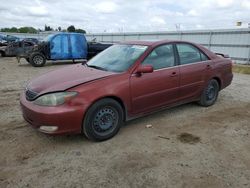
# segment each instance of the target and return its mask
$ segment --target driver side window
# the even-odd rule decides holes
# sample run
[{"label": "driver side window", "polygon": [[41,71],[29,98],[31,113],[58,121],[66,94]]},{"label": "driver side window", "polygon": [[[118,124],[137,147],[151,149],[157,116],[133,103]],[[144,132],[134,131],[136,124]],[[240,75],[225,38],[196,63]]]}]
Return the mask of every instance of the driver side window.
[{"label": "driver side window", "polygon": [[169,45],[163,45],[155,48],[146,58],[142,63],[142,65],[152,65],[154,70],[162,69],[164,68],[171,67],[175,65],[175,61],[173,45],[171,44],[167,44]]}]

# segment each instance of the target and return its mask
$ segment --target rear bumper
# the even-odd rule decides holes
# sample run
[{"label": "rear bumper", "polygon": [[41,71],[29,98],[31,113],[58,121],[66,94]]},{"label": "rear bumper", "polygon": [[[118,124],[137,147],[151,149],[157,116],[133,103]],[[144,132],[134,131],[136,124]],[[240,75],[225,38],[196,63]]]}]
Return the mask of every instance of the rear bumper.
[{"label": "rear bumper", "polygon": [[[55,107],[47,107],[39,106],[32,103],[34,102],[27,101],[24,94],[22,94],[20,98],[20,103],[24,119],[34,128],[41,132],[54,135],[61,134],[74,134],[81,133],[82,129],[82,125],[83,115],[85,111],[84,110],[83,106],[78,106],[80,105],[75,106],[64,104],[66,105],[62,105]],[[57,127],[57,129],[53,131],[47,131],[43,129],[41,129],[42,126],[51,127]]]},{"label": "rear bumper", "polygon": [[230,85],[232,82],[233,78],[233,74],[231,73],[232,74],[228,74],[225,78],[223,82],[222,88],[220,89],[223,89]]}]

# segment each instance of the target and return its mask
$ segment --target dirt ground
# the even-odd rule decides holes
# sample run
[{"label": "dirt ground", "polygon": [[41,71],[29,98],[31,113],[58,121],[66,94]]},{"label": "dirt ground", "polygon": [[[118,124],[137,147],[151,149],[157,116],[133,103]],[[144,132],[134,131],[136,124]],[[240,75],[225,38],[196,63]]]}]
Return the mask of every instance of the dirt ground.
[{"label": "dirt ground", "polygon": [[[19,105],[19,95],[28,80],[42,73],[68,65],[64,63],[55,65],[49,64],[42,68],[34,68],[23,60],[21,65],[18,65],[15,58],[0,58],[0,188],[27,187],[140,187],[175,187],[192,188],[215,187],[250,187],[250,75],[235,74],[232,85],[221,92],[217,102],[214,106],[207,108],[201,107],[194,103],[180,106],[128,122],[113,139],[99,143],[90,142],[82,135],[60,136],[53,137],[42,134],[33,129],[23,120]],[[147,129],[146,125],[153,125]]]}]

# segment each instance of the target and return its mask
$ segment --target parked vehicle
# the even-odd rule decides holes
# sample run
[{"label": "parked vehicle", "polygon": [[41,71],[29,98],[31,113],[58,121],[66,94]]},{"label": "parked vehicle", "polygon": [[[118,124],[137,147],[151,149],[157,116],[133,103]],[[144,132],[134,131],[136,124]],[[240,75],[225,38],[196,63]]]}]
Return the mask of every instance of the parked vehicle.
[{"label": "parked vehicle", "polygon": [[20,40],[18,37],[10,35],[0,35],[0,40],[4,40],[8,42],[16,42]]},{"label": "parked vehicle", "polygon": [[90,41],[89,43],[88,41],[88,52],[87,59],[90,59],[102,51],[109,47],[113,45],[113,43],[102,43],[94,41]]},{"label": "parked vehicle", "polygon": [[0,42],[0,47],[5,46],[9,45],[8,44],[6,41],[2,40]]},{"label": "parked vehicle", "polygon": [[33,47],[35,44],[35,43],[27,41],[20,41],[16,42],[12,42],[7,44],[9,45],[2,47],[0,47],[0,51],[2,54],[2,56],[11,57],[21,56],[21,55],[26,53],[30,51]]},{"label": "parked vehicle", "polygon": [[87,42],[85,37],[83,34],[75,33],[56,33],[58,34],[54,34],[47,36],[42,42],[37,45],[30,51],[22,56],[20,57],[23,57],[32,65],[36,67],[41,67],[42,65],[43,67],[46,62],[46,60],[67,60],[86,59],[87,57]]},{"label": "parked vehicle", "polygon": [[38,44],[39,42],[39,40],[35,38],[25,38],[21,41],[29,42],[33,42],[31,43]]},{"label": "parked vehicle", "polygon": [[89,59],[96,55],[96,54],[112,45],[110,44],[105,44],[94,42],[87,42],[84,35],[79,33],[59,33],[50,35],[44,39],[44,41],[35,46],[32,50],[21,56],[25,58],[32,66],[39,67],[44,66],[47,60],[71,60],[73,61],[79,59]]},{"label": "parked vehicle", "polygon": [[66,67],[48,73],[32,80],[28,85],[24,93],[22,93],[20,100],[24,119],[40,131],[48,134],[83,133],[90,139],[97,141],[107,140],[117,134],[124,121],[148,114],[163,108],[170,107],[185,103],[196,101],[201,105],[206,107],[212,105],[216,102],[219,92],[230,84],[233,78],[232,71],[232,62],[229,58],[225,58],[216,54],[201,46],[193,43],[180,41],[161,41],[153,42],[140,41],[136,42],[126,42],[114,45],[96,56],[85,64],[79,64]]}]

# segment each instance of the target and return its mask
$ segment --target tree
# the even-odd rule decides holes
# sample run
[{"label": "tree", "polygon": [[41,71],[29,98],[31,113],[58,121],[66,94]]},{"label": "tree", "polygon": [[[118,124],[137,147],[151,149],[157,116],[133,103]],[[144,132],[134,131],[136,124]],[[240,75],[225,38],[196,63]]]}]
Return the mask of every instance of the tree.
[{"label": "tree", "polygon": [[2,28],[1,31],[4,32],[13,32],[18,33],[16,32],[23,33],[37,33],[37,30],[35,28],[31,27],[21,27],[19,28],[14,27],[10,28]]},{"label": "tree", "polygon": [[10,32],[18,32],[18,29],[16,27],[12,27],[11,29],[10,27]]},{"label": "tree", "polygon": [[76,30],[74,26],[72,25],[68,27],[67,30],[69,32],[75,32]]},{"label": "tree", "polygon": [[2,27],[1,32],[18,32],[18,29],[15,27],[11,27],[13,28],[3,28]]},{"label": "tree", "polygon": [[37,30],[35,28],[31,27],[22,27],[18,29],[20,33],[37,33]]},{"label": "tree", "polygon": [[77,33],[81,33],[86,34],[86,31],[82,29],[76,29],[75,32]]},{"label": "tree", "polygon": [[53,31],[53,28],[49,26],[45,25],[45,29],[43,30],[48,31]]},{"label": "tree", "polygon": [[62,30],[60,26],[58,27],[58,31],[61,31]]}]

